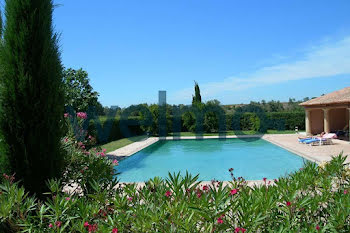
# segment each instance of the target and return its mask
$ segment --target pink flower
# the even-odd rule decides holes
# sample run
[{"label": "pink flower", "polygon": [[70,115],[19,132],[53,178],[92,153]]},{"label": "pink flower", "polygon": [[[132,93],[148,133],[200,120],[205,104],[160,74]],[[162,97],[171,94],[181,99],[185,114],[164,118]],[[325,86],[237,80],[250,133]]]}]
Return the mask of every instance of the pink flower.
[{"label": "pink flower", "polygon": [[117,228],[113,228],[112,231],[112,233],[118,233],[118,229]]},{"label": "pink flower", "polygon": [[170,197],[172,195],[171,191],[167,190],[169,191],[166,191],[165,195],[166,197]]},{"label": "pink flower", "polygon": [[102,152],[100,154],[101,157],[106,157],[106,154]]},{"label": "pink flower", "polygon": [[349,192],[346,190],[345,189],[343,193],[346,194]]},{"label": "pink flower", "polygon": [[86,221],[84,224],[84,227],[88,227],[89,225],[88,221],[87,223]]},{"label": "pink flower", "polygon": [[116,166],[120,165],[119,164],[117,160],[113,160],[113,164]]},{"label": "pink flower", "polygon": [[92,224],[94,225],[89,225],[88,227],[88,231],[91,232],[95,232],[96,231],[98,227],[97,224]]},{"label": "pink flower", "polygon": [[196,194],[198,198],[201,198],[201,194],[202,196],[201,192],[197,192],[197,194]]},{"label": "pink flower", "polygon": [[237,189],[234,189],[230,190],[230,195],[234,195],[239,191]]},{"label": "pink flower", "polygon": [[105,153],[106,153],[106,149],[102,149],[102,152]]},{"label": "pink flower", "polygon": [[58,228],[61,226],[62,222],[60,221],[56,221],[55,224]]},{"label": "pink flower", "polygon": [[218,224],[222,224],[223,222],[224,221],[220,218],[218,218],[217,221]]},{"label": "pink flower", "polygon": [[318,224],[316,227],[317,232],[318,231],[320,230],[320,226]]},{"label": "pink flower", "polygon": [[52,228],[53,226],[53,224],[51,222],[49,225],[49,228]]},{"label": "pink flower", "polygon": [[277,183],[279,181],[276,179],[274,179],[274,182]]},{"label": "pink flower", "polygon": [[291,206],[291,202],[287,201],[286,204],[287,206]]},{"label": "pink flower", "polygon": [[78,112],[77,115],[78,118],[83,119],[87,119],[87,114],[84,112]]},{"label": "pink flower", "polygon": [[132,201],[134,199],[131,197],[126,198],[130,201]]},{"label": "pink flower", "polygon": [[264,176],[263,181],[266,182],[267,178],[266,179]]},{"label": "pink flower", "polygon": [[239,233],[240,232],[244,233],[246,230],[247,229],[237,227],[236,229],[235,227],[235,233]]},{"label": "pink flower", "polygon": [[70,199],[70,197],[66,197],[65,200],[69,201]]},{"label": "pink flower", "polygon": [[202,191],[205,191],[209,189],[210,188],[206,185],[204,185],[202,189],[204,190]]},{"label": "pink flower", "polygon": [[64,113],[64,117],[67,118],[69,117],[69,114],[68,113]]}]

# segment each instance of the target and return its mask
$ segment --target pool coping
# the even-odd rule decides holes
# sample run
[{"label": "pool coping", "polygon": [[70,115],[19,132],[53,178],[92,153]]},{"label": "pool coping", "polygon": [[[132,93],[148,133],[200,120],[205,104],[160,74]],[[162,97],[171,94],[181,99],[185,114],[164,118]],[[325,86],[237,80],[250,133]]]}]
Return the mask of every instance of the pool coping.
[{"label": "pool coping", "polygon": [[322,161],[316,158],[286,146],[271,139],[269,136],[286,135],[292,135],[290,134],[269,134],[265,135],[261,134],[256,134],[254,135],[243,135],[213,136],[183,136],[177,137],[179,136],[156,137],[150,137],[144,140],[139,141],[135,142],[123,147],[111,152],[107,153],[107,156],[111,159],[116,159],[119,161],[131,156],[140,151],[148,147],[161,140],[193,140],[214,139],[222,139],[227,138],[225,139],[244,138],[260,138],[271,143],[292,153],[299,156],[316,163],[321,163]]},{"label": "pool coping", "polygon": [[225,139],[236,138],[261,138],[265,135],[230,135],[226,136],[184,136],[176,137],[178,136],[156,137],[150,137],[146,139],[132,143],[130,144],[115,150],[111,152],[108,152],[107,155],[110,159],[116,159],[119,161],[133,155],[134,154],[157,142],[161,140],[192,140],[213,139],[222,139],[227,138]]}]

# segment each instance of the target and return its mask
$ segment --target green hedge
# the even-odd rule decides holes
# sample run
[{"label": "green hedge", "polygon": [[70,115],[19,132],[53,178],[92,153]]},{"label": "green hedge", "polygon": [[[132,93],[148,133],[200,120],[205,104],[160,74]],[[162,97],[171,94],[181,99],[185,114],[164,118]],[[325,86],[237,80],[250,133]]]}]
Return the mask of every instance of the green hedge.
[{"label": "green hedge", "polygon": [[[294,130],[296,126],[301,130],[305,130],[305,112],[272,112],[259,115],[260,114],[247,112],[246,113],[229,115],[226,116],[227,122],[227,130],[253,130],[257,131],[261,129],[261,127],[265,126],[265,129],[274,130]],[[238,117],[240,118],[238,126]]]},{"label": "green hedge", "polygon": [[89,130],[89,135],[96,137],[97,141],[97,143],[105,143],[113,141],[127,137],[129,137],[143,134],[144,132],[141,127],[140,120],[139,118],[135,117],[133,118],[129,118],[129,120],[133,120],[135,123],[135,125],[128,125],[127,128],[130,134],[123,134],[123,130],[120,127],[121,123],[120,125],[121,120],[118,118],[109,119],[107,118],[103,118],[98,121],[100,122],[91,120],[89,123],[88,132]]},{"label": "green hedge", "polygon": [[[296,126],[301,130],[305,130],[305,112],[274,112],[261,114],[245,112],[247,113],[226,115],[226,130],[253,130],[257,131],[261,130],[263,132],[268,129],[271,130],[294,130]],[[142,122],[140,117],[130,117],[129,120],[133,121],[133,125],[128,125],[127,128],[131,134],[127,135],[124,135],[121,129],[120,118],[109,119],[107,118],[100,118],[100,126],[93,121],[90,121],[89,128],[89,134],[96,137],[98,143],[105,143],[127,137],[144,134],[147,127],[142,127]],[[150,132],[154,133],[158,131],[157,125],[158,125],[157,119],[155,119],[152,125],[148,127]],[[173,116],[167,116],[168,132],[173,130],[172,129]],[[181,124],[182,128],[181,131],[185,132],[189,130],[189,125],[185,125],[182,117]],[[196,127],[190,127],[194,130]],[[196,124],[194,120],[192,124]]]}]

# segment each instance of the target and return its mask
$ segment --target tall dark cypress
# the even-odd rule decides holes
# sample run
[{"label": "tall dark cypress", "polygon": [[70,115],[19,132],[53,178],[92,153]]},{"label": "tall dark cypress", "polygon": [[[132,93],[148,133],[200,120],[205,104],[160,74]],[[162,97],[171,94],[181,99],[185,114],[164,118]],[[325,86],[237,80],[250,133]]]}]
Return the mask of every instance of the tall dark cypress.
[{"label": "tall dark cypress", "polygon": [[62,79],[62,68],[58,43],[58,35],[54,32],[52,24],[53,4],[52,0],[5,0],[5,15],[6,19],[3,31],[3,39],[0,52],[0,128],[3,139],[1,143],[10,164],[10,169],[29,191],[40,195],[45,189],[45,183],[47,179],[59,176],[61,172],[63,159],[60,150],[60,139],[62,135],[62,129],[64,106]]},{"label": "tall dark cypress", "polygon": [[195,80],[195,96],[191,97],[193,98],[192,100],[192,104],[196,103],[200,103],[202,102],[201,98],[200,89],[198,84]]}]

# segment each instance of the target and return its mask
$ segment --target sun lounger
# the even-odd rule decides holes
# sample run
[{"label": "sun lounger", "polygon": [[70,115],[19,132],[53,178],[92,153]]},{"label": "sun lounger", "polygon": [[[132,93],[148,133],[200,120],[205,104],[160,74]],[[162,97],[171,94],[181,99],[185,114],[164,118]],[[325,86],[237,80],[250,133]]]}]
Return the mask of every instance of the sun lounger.
[{"label": "sun lounger", "polygon": [[318,138],[314,138],[312,139],[306,140],[304,143],[311,146],[320,145],[320,146],[323,145],[329,144],[333,143],[328,140],[330,139]]},{"label": "sun lounger", "polygon": [[333,133],[328,133],[326,134],[325,134],[321,137],[316,137],[302,138],[298,138],[299,143],[301,143],[309,145],[331,145],[333,144],[332,139],[337,138],[337,135]]},{"label": "sun lounger", "polygon": [[306,143],[304,142],[314,138],[310,137],[307,137],[309,138],[298,138],[299,143]]}]

